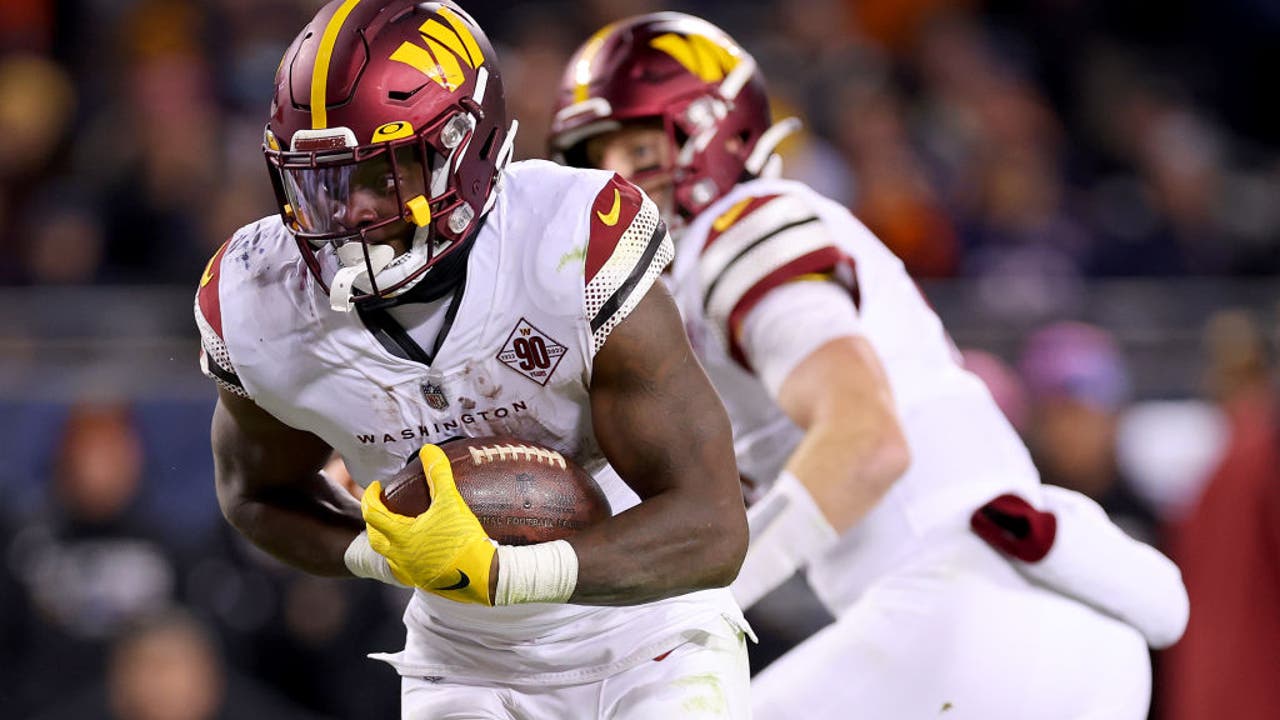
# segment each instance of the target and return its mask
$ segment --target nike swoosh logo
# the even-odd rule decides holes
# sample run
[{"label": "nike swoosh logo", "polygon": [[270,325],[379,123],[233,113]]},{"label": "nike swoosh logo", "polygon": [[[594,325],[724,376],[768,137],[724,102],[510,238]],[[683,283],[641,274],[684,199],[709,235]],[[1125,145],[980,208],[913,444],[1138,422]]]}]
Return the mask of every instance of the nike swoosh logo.
[{"label": "nike swoosh logo", "polygon": [[459,581],[449,586],[432,588],[435,590],[440,591],[460,590],[470,586],[470,580],[466,573],[460,570],[459,571]]},{"label": "nike swoosh logo", "polygon": [[608,214],[597,211],[596,213],[603,224],[610,227],[615,226],[618,221],[620,213],[620,194],[618,189],[614,187],[614,194],[612,207]]},{"label": "nike swoosh logo", "polygon": [[203,288],[213,279],[215,267],[230,240],[226,240],[215,252],[209,260],[205,267],[201,278],[199,287]]},{"label": "nike swoosh logo", "polygon": [[218,257],[218,253],[214,253],[216,254],[210,259],[205,268],[201,278],[199,286],[203,288],[212,280],[214,264]]}]

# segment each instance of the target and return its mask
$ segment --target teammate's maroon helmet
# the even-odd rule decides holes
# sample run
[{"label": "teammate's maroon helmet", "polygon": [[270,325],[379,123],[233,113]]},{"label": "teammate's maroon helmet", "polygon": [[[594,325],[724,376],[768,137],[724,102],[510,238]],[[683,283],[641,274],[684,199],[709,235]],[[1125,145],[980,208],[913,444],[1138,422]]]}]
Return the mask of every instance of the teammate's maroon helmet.
[{"label": "teammate's maroon helmet", "polygon": [[687,221],[738,183],[764,173],[778,142],[797,125],[793,119],[773,126],[763,79],[753,59],[722,30],[699,18],[675,12],[658,12],[630,18],[605,26],[582,45],[570,60],[561,84],[549,140],[551,154],[566,165],[586,166],[585,140],[620,127],[628,121],[660,121],[672,145],[673,166],[655,170],[673,178],[675,210]]},{"label": "teammate's maroon helmet", "polygon": [[[451,3],[402,0],[334,0],[323,7],[287,50],[279,66],[263,147],[285,224],[294,234],[311,271],[330,292],[333,307],[348,310],[355,299],[393,296],[418,282],[435,263],[459,248],[491,205],[499,172],[510,156],[515,125],[509,128],[502,82],[494,52],[483,32],[468,15]],[[398,235],[404,246],[395,250],[387,241]]]}]

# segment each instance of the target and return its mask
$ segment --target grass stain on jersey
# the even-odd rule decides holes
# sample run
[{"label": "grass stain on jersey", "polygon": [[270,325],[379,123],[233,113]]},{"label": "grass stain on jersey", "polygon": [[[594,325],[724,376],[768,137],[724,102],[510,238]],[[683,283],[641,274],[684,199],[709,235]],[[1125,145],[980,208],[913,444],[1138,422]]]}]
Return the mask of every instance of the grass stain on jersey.
[{"label": "grass stain on jersey", "polygon": [[685,711],[691,713],[706,713],[718,717],[724,716],[727,712],[727,703],[718,675],[709,673],[685,677],[674,682],[676,686],[688,689],[691,696],[683,701],[682,706]]},{"label": "grass stain on jersey", "polygon": [[558,262],[557,268],[557,272],[562,271],[569,263],[580,263],[585,261],[586,255],[586,247],[583,245],[574,248],[562,255]]}]

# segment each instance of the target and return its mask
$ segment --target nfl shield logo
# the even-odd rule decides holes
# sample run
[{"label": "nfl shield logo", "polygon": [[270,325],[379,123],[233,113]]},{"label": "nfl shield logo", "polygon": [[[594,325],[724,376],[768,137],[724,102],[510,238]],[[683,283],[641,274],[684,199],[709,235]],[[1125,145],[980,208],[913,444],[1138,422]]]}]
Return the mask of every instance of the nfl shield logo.
[{"label": "nfl shield logo", "polygon": [[421,391],[428,406],[436,410],[445,410],[448,406],[448,400],[441,385],[428,381],[424,381],[421,386]]}]

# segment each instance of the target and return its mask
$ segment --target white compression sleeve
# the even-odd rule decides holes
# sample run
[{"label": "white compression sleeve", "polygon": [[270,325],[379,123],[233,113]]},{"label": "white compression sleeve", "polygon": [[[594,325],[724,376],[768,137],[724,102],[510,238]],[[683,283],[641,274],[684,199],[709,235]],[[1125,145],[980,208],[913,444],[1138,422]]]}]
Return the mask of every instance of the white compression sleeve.
[{"label": "white compression sleeve", "polygon": [[385,557],[376,552],[372,547],[366,531],[361,531],[350,544],[344,554],[344,563],[354,576],[373,579],[392,585],[400,587],[409,587],[398,580],[392,571]]},{"label": "white compression sleeve", "polygon": [[566,541],[557,540],[526,546],[499,545],[497,551],[499,566],[494,601],[495,606],[540,602],[555,603],[566,603],[575,590],[578,577],[578,560],[575,549]]},{"label": "white compression sleeve", "polygon": [[745,355],[772,397],[776,398],[783,382],[800,363],[821,346],[838,337],[861,334],[861,322],[849,291],[833,281],[793,281],[769,291],[744,319],[738,339]]},{"label": "white compression sleeve", "polygon": [[772,488],[747,511],[751,536],[747,555],[737,577],[730,587],[741,608],[747,608],[781,584],[812,559],[834,544],[838,536],[799,480],[789,472],[783,471]]}]

